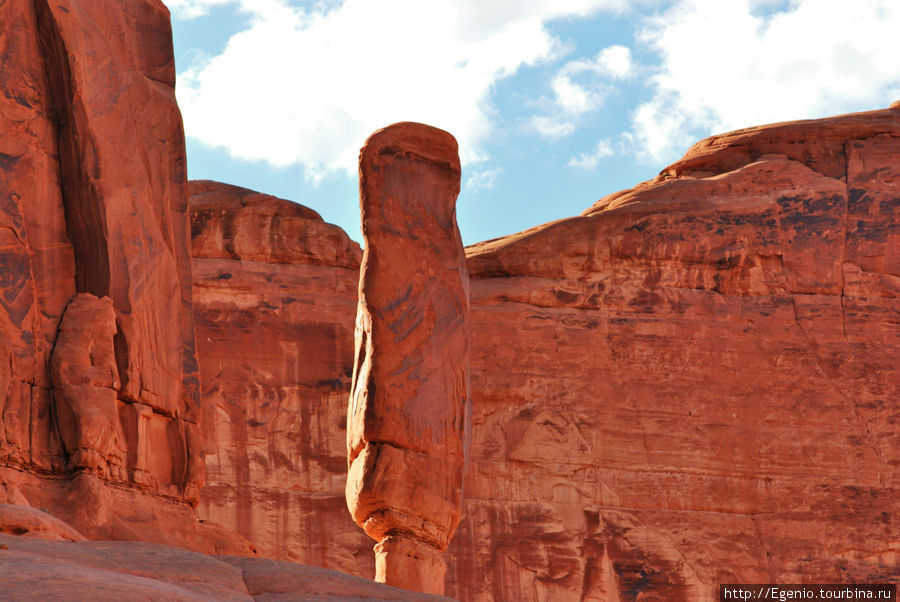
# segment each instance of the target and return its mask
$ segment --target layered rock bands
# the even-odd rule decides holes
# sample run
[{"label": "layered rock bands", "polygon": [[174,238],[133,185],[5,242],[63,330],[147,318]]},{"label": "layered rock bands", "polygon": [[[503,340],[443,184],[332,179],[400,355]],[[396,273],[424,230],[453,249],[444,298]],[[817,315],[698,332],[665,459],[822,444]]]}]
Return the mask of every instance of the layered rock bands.
[{"label": "layered rock bands", "polygon": [[[900,106],[891,109],[744,130],[704,140],[654,180],[601,200],[581,215],[468,248],[472,440],[458,520],[454,497],[434,521],[424,496],[410,496],[408,513],[456,534],[444,553],[446,594],[464,600],[715,600],[718,582],[896,582],[900,541],[900,411]],[[182,128],[173,92],[174,70],[167,10],[156,0],[8,0],[0,3],[0,455],[0,504],[0,529],[42,533],[85,552],[94,545],[79,538],[143,539],[219,554],[252,553],[335,568],[370,578],[376,573],[370,540],[346,511],[347,400],[351,392],[361,250],[346,234],[303,207],[245,190],[207,182],[193,183],[189,231]],[[425,421],[391,431],[402,467],[413,450],[432,449],[444,461],[437,472],[458,474],[461,455]],[[240,598],[265,593],[272,567],[187,557],[229,578]],[[54,563],[33,583],[47,585],[110,566],[94,554]],[[61,553],[27,543],[16,558],[17,567]],[[351,451],[382,442],[350,428]],[[41,516],[42,507],[69,526]],[[128,574],[111,582],[135,584]]]},{"label": "layered rock bands", "polygon": [[[874,582],[895,579],[898,554],[898,361],[900,354],[900,166],[900,110],[896,109],[756,128],[704,140],[655,180],[603,199],[581,215],[469,248],[473,438],[459,528],[446,554],[446,594],[465,600],[574,599],[715,600],[719,582]],[[198,333],[213,331],[228,351],[200,361],[207,392],[216,390],[216,378],[239,392],[242,373],[271,364],[262,385],[246,388],[242,413],[218,410],[219,447],[246,446],[240,432],[252,433],[248,470],[237,466],[221,473],[219,491],[240,501],[240,487],[266,503],[229,518],[227,504],[218,506],[214,518],[238,529],[267,552],[372,577],[370,545],[348,518],[341,502],[345,427],[340,423],[352,365],[356,267],[334,255],[316,265],[316,278],[298,279],[310,261],[300,250],[290,262],[239,261],[235,256],[195,279],[216,309],[214,325],[202,317],[206,302],[198,302]],[[291,329],[299,345],[228,346],[242,337],[252,283],[265,292],[255,334],[262,342]],[[313,373],[340,375],[340,382],[309,379],[293,406],[282,401],[301,366]],[[275,302],[282,286],[307,302],[308,314]],[[304,425],[305,439],[284,429],[286,419]],[[231,474],[244,474],[238,488],[228,484]],[[254,239],[246,229],[231,238]],[[270,236],[266,225],[256,239]]]},{"label": "layered rock bands", "polygon": [[[175,75],[168,10],[157,0],[130,0],[123,2],[11,0],[0,4],[0,53],[0,283],[0,471],[10,498],[54,509],[87,534],[116,533],[116,521],[128,512],[159,518],[170,508],[181,508],[186,528],[196,521],[188,507],[197,503],[205,466],[201,448],[199,378],[194,339],[184,147],[181,119],[174,97]],[[168,540],[173,529],[157,523],[145,536]],[[93,509],[75,500],[81,494],[94,502]],[[107,507],[113,516],[98,520]],[[85,494],[94,491],[104,502]]]}]

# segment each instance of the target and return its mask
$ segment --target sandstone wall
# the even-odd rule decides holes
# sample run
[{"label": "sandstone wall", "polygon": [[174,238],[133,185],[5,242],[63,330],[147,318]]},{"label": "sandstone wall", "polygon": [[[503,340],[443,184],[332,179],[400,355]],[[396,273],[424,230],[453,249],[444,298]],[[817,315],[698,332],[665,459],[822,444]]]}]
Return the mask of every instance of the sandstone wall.
[{"label": "sandstone wall", "polygon": [[[583,215],[468,248],[471,291],[473,439],[462,520],[448,552],[447,593],[465,600],[550,599],[712,599],[713,585],[727,581],[896,581],[900,550],[898,399],[900,344],[900,185],[897,160],[900,106],[889,110],[746,130],[705,140],[655,180],[601,200]],[[351,521],[343,497],[346,469],[346,406],[350,383],[360,250],[344,233],[298,205],[210,182],[192,185],[194,275],[190,268],[182,127],[173,94],[174,76],[168,14],[159,0],[8,0],[0,4],[0,383],[0,501],[45,508],[90,538],[143,539],[221,553],[251,553],[248,536],[263,554],[373,576],[370,541]],[[199,512],[228,528],[198,522],[190,505],[199,502]]]},{"label": "sandstone wall", "polygon": [[6,498],[52,508],[87,534],[116,534],[115,517],[128,513],[129,501],[110,505],[111,516],[101,520],[67,497],[83,490],[70,477],[103,495],[107,483],[123,491],[147,493],[131,499],[146,520],[168,504],[183,509],[188,522],[204,476],[199,433],[199,376],[194,345],[184,147],[181,118],[174,96],[175,73],[168,11],[159,0],[100,2],[93,0],[9,0],[0,4],[0,91],[0,308],[0,473]]},{"label": "sandstone wall", "polygon": [[208,478],[199,509],[201,515],[234,530],[253,541],[262,555],[338,569],[370,578],[375,574],[370,540],[351,520],[343,497],[346,474],[346,410],[353,365],[353,330],[361,249],[339,228],[325,223],[314,211],[293,203],[237,187],[206,181],[190,182],[194,267],[194,298],[200,366],[204,384],[204,432]]},{"label": "sandstone wall", "polygon": [[[447,594],[465,600],[712,599],[717,582],[883,581],[895,578],[898,559],[898,358],[900,354],[900,179],[896,162],[900,114],[897,109],[747,130],[703,141],[657,179],[600,201],[583,215],[470,247],[472,345],[473,447],[464,493],[464,517],[448,551]],[[217,397],[217,450],[208,462],[211,481],[209,515],[251,538],[263,552],[371,577],[369,542],[359,539],[342,503],[344,432],[335,417],[330,436],[320,429],[323,416],[343,412],[352,357],[356,264],[317,263],[315,280],[303,252],[289,264],[237,260],[237,255],[197,263],[195,278],[201,363],[206,392]],[[293,407],[285,401],[298,386],[288,368],[341,376],[342,380],[308,385]],[[246,218],[232,238],[268,240],[270,218]],[[195,204],[194,250],[209,229]],[[232,446],[243,467],[222,468]],[[331,344],[340,347],[335,355],[304,352]],[[283,297],[309,299],[302,311]],[[293,419],[296,439],[278,424]],[[287,330],[298,346],[288,349]],[[220,351],[209,349],[208,332]]]},{"label": "sandstone wall", "polygon": [[700,143],[656,180],[600,201],[583,215],[468,249],[472,281],[474,444],[466,490],[466,516],[450,551],[457,564],[450,594],[469,599],[607,599],[615,589],[623,599],[712,599],[712,585],[723,582],[872,582],[896,577],[898,536],[900,347],[900,166],[900,111],[892,110],[738,132]]}]

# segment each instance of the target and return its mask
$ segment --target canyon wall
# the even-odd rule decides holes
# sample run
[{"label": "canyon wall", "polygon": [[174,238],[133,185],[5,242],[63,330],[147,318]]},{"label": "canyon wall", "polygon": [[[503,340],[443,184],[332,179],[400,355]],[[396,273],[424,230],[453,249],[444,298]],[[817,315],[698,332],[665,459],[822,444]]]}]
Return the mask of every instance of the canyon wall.
[{"label": "canyon wall", "polygon": [[4,499],[52,509],[88,535],[142,537],[183,544],[197,521],[190,506],[197,503],[205,468],[198,422],[200,413],[199,374],[194,346],[184,145],[181,117],[174,97],[175,74],[168,10],[157,0],[106,2],[79,0],[9,0],[0,5],[2,64],[0,71],[0,331],[0,474]]},{"label": "canyon wall", "polygon": [[[467,248],[471,285],[473,441],[460,527],[448,550],[447,594],[465,600],[712,599],[720,582],[868,582],[894,580],[900,551],[898,520],[898,358],[900,354],[900,171],[897,162],[900,110],[891,110],[757,128],[705,140],[653,181],[603,199],[579,216]],[[243,260],[234,252],[195,266],[195,298],[205,398],[215,400],[217,450],[210,460],[209,516],[249,537],[265,553],[372,577],[369,542],[359,538],[342,502],[344,426],[335,418],[345,407],[352,347],[356,268],[353,262],[316,261],[314,279],[308,250],[298,250],[291,260]],[[253,203],[245,203],[243,226],[211,226],[213,209],[200,182],[193,195],[195,258],[213,230],[222,250],[230,240],[275,240],[271,217],[251,218]],[[297,388],[292,371],[310,370],[300,402],[284,402]],[[215,205],[235,207],[242,194],[229,193]],[[292,433],[279,425],[289,419],[303,429]],[[297,347],[288,348],[284,332],[293,332]],[[336,354],[305,351],[337,345]],[[331,436],[319,428],[331,416]],[[235,465],[222,468],[232,448]],[[312,240],[300,231],[293,240]],[[300,312],[295,299],[308,299]]]},{"label": "canyon wall", "polygon": [[716,582],[874,582],[896,579],[900,528],[900,430],[900,364],[900,112],[896,109],[756,128],[703,140],[655,180],[599,201],[582,215],[467,249],[472,285],[474,443],[466,489],[466,514],[450,552],[456,563],[447,594],[467,599],[615,599],[712,599]]},{"label": "canyon wall", "polygon": [[353,366],[353,338],[361,248],[338,227],[325,223],[315,212],[300,205],[233,186],[205,181],[190,182],[193,243],[193,271],[198,353],[203,380],[204,422],[207,480],[199,508],[201,515],[236,531],[255,543],[261,555],[345,571],[370,578],[375,574],[370,540],[352,521],[343,498],[346,478],[346,411]]},{"label": "canyon wall", "polygon": [[[704,140],[656,179],[599,201],[582,215],[470,247],[472,446],[460,524],[447,552],[446,593],[464,600],[712,599],[717,582],[896,582],[900,553],[900,446],[898,400],[900,381],[900,106],[880,111],[745,130]],[[353,335],[361,250],[341,230],[296,204],[213,182],[192,182],[189,223],[182,127],[177,107],[168,13],[158,0],[6,0],[0,11],[0,307],[0,502],[46,509],[88,538],[149,540],[214,553],[254,553],[373,577],[372,545],[345,508],[346,412],[353,362]]]}]

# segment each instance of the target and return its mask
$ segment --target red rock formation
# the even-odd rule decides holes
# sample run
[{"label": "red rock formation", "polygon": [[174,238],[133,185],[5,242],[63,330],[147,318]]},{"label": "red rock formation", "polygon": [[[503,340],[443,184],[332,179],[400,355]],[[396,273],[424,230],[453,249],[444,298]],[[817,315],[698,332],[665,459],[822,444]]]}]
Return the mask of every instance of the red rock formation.
[{"label": "red rock formation", "polygon": [[[201,535],[188,504],[196,502],[204,467],[197,424],[200,411],[191,299],[183,136],[180,115],[174,99],[175,77],[168,12],[159,0],[129,0],[125,2],[10,0],[0,4],[2,66],[0,77],[0,291],[0,473],[17,500],[61,511],[86,534],[114,531],[119,524],[127,533],[178,540],[179,535],[161,523],[135,530],[122,516],[178,514],[184,540],[203,539],[212,551],[211,537]],[[65,498],[87,487],[110,513],[102,519],[96,508],[78,507]],[[234,549],[246,549],[236,536]]]},{"label": "red rock formation", "polygon": [[420,124],[398,123],[371,134],[360,152],[360,199],[365,247],[361,268],[355,338],[356,359],[347,417],[348,476],[346,490],[347,504],[354,519],[376,542],[376,580],[409,589],[443,595],[445,566],[441,555],[459,523],[464,462],[465,418],[469,402],[468,327],[468,274],[454,210],[461,180],[456,140],[444,131]]},{"label": "red rock formation", "polygon": [[[85,541],[84,537],[74,529],[62,521],[45,512],[26,506],[14,504],[0,504],[0,533],[8,535],[24,536],[50,540],[73,541]],[[8,594],[7,590],[2,590]]]},{"label": "red rock formation", "polygon": [[111,299],[107,297],[100,299],[88,293],[78,293],[69,304],[63,316],[51,358],[50,368],[54,405],[61,439],[70,470],[98,471],[106,477],[111,468],[117,479],[128,478],[124,473],[126,462],[125,437],[119,417],[116,394],[120,384],[113,348],[113,339],[116,333],[115,313]]},{"label": "red rock formation", "polygon": [[[582,215],[470,248],[474,436],[461,523],[448,552],[447,592],[461,599],[713,599],[716,583],[730,581],[897,581],[900,445],[897,424],[900,269],[900,178],[897,165],[900,107],[889,110],[745,130],[703,141],[657,179],[602,200]],[[0,502],[33,507],[1,512],[3,529],[77,539],[34,509],[45,508],[85,537],[142,539],[217,553],[252,553],[252,546],[229,530],[198,522],[191,507],[204,473],[196,422],[204,414],[210,484],[204,491],[200,512],[248,535],[263,553],[372,575],[369,543],[344,508],[345,409],[353,361],[352,333],[360,251],[343,233],[296,205],[210,184],[197,185],[207,200],[195,207],[196,307],[191,309],[182,133],[173,93],[174,74],[166,11],[158,1],[9,0],[0,6],[0,356]],[[34,547],[3,557],[0,590],[21,587],[59,597],[80,583],[103,581],[109,598],[139,591],[201,597],[267,595],[269,575],[283,575],[277,594],[290,594],[296,571],[242,560],[230,564],[169,549],[169,576],[156,583],[126,570],[139,547],[83,542],[68,544],[2,536],[5,546],[73,545],[93,553],[87,563]],[[201,409],[193,340],[194,308],[201,331],[200,358],[207,403]]]},{"label": "red rock formation", "polygon": [[[471,281],[473,440],[461,525],[447,552],[447,593],[463,600],[550,599],[714,599],[716,583],[740,581],[896,581],[898,496],[897,369],[900,200],[896,162],[900,111],[895,109],[818,121],[762,127],[715,138],[727,161],[698,144],[703,161],[691,153],[657,179],[602,200],[583,215],[468,248]],[[348,541],[354,525],[339,521],[338,480],[326,469],[317,494],[298,494],[290,504],[316,508],[329,527],[328,541]],[[318,280],[289,277],[289,265],[248,263],[241,264],[269,287],[287,284],[308,298],[317,298]],[[254,533],[268,533],[271,523],[305,541],[315,540],[305,522],[288,524],[287,502],[253,511]],[[245,486],[255,500],[279,500],[284,487],[265,476]],[[340,568],[368,577],[364,545],[354,540],[357,568],[340,558]],[[256,440],[257,449],[282,449],[287,436],[274,430]],[[315,429],[316,454],[340,454],[338,443]],[[352,312],[344,307],[341,354],[347,370]],[[329,303],[348,303],[355,293],[350,286],[324,289]],[[220,298],[249,294],[248,283],[231,294],[211,270]],[[269,318],[257,330],[262,341],[284,327]],[[223,323],[241,316],[234,301],[217,316]],[[252,356],[234,353],[223,367],[251,364]],[[271,378],[264,387],[272,391],[287,382]],[[203,370],[208,389],[215,386],[215,374]],[[287,414],[279,410],[265,417],[268,424]]]},{"label": "red rock formation", "polygon": [[900,442],[897,427],[900,268],[899,111],[895,109],[752,129],[704,140],[656,180],[600,201],[583,215],[468,248],[472,280],[474,441],[464,520],[449,553],[455,562],[448,577],[448,593],[466,599],[602,599],[613,585],[624,599],[713,599],[716,582],[874,582],[896,579]]},{"label": "red rock formation", "polygon": [[194,265],[194,303],[205,412],[203,418],[208,477],[199,508],[201,514],[253,540],[262,555],[332,568],[370,577],[375,572],[369,541],[348,516],[343,492],[346,475],[346,404],[353,364],[353,326],[361,249],[338,227],[325,223],[315,212],[291,202],[228,185],[202,181],[190,183]]}]

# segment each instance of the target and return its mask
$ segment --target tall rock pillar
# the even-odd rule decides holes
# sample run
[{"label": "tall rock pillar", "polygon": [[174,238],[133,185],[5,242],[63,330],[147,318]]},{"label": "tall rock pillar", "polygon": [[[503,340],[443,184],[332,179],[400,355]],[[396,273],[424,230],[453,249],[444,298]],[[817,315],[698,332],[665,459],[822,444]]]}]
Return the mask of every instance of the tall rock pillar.
[{"label": "tall rock pillar", "polygon": [[445,568],[442,556],[459,522],[470,404],[468,345],[468,277],[464,252],[456,220],[455,202],[461,186],[457,141],[447,132],[417,123],[398,123],[373,133],[360,153],[360,198],[365,249],[361,269],[355,341],[356,357],[348,414],[348,460],[347,503],[354,520],[376,541],[376,581],[408,589],[443,594]]}]

